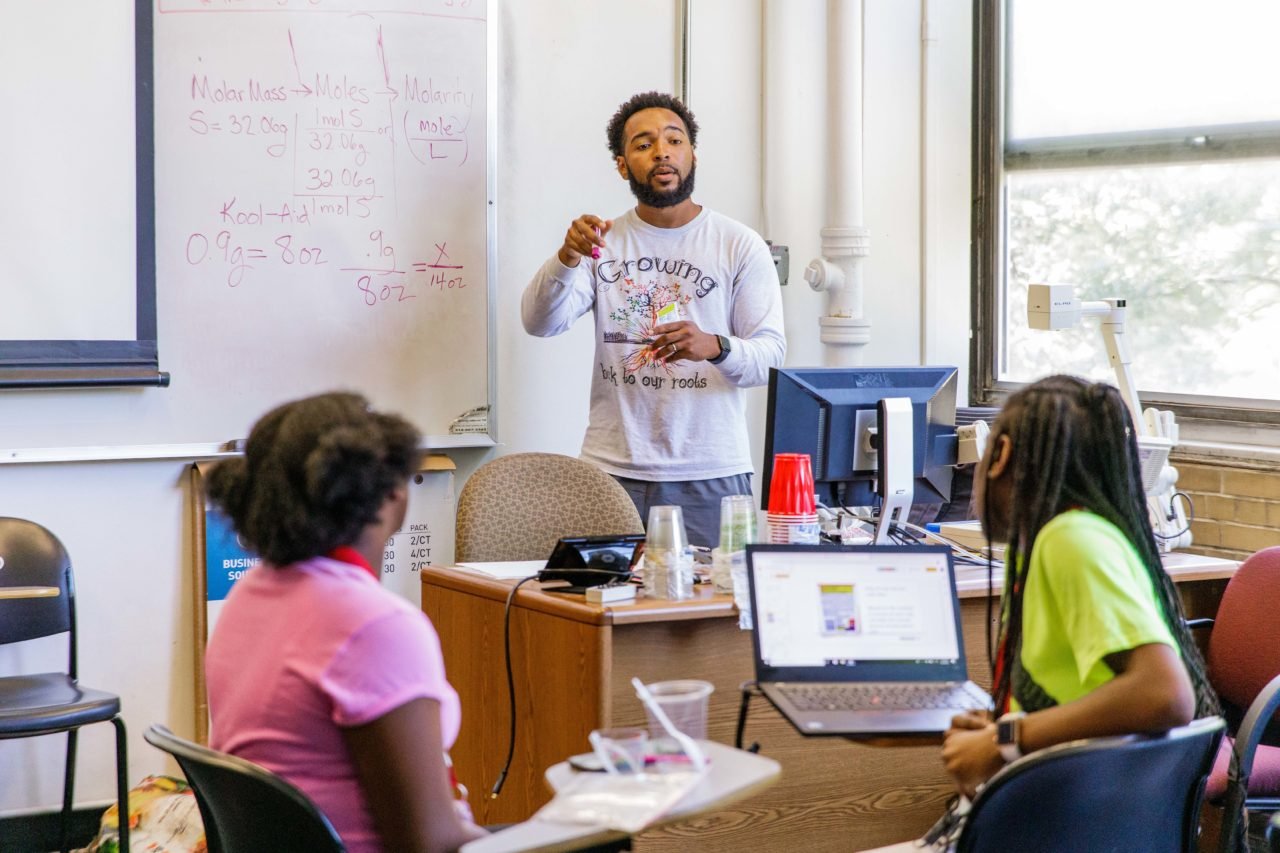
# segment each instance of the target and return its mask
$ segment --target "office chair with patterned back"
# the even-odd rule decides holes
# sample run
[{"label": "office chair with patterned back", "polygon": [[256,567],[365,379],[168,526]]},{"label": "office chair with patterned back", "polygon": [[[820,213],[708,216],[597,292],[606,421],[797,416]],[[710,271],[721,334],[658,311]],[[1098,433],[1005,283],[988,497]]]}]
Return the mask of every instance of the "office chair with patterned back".
[{"label": "office chair with patterned back", "polygon": [[[1248,828],[1238,825],[1242,807],[1270,812],[1280,809],[1280,746],[1263,744],[1280,741],[1280,732],[1270,725],[1280,702],[1280,622],[1274,615],[1280,611],[1280,545],[1259,551],[1245,560],[1229,580],[1213,620],[1192,620],[1193,627],[1212,626],[1206,656],[1210,681],[1222,700],[1229,731],[1209,779],[1205,795],[1211,804],[1222,807],[1222,851],[1235,849],[1234,832],[1244,832]],[[1237,753],[1236,778],[1232,779],[1231,749]]]},{"label": "office chair with patterned back", "polygon": [[61,851],[68,851],[75,778],[76,747],[80,726],[110,721],[115,728],[117,805],[119,809],[121,850],[128,850],[127,751],[126,731],[118,695],[84,687],[78,682],[75,589],[70,557],[56,535],[33,521],[0,516],[0,644],[14,643],[68,633],[68,663],[65,671],[0,677],[0,739],[15,739],[62,733],[68,734],[64,776]]},{"label": "office chair with patterned back", "polygon": [[1135,735],[1078,740],[1037,751],[1003,768],[981,790],[973,802],[956,845],[956,853],[1004,853],[1015,850],[1079,850],[1133,853],[1189,853],[1196,850],[1199,813],[1204,785],[1226,725],[1220,717],[1202,719],[1160,735]]},{"label": "office chair with patterned back", "polygon": [[587,462],[568,456],[544,453],[520,453],[499,457],[483,465],[468,479],[459,496],[456,527],[455,556],[456,561],[496,561],[544,559],[550,554],[555,544],[561,537],[643,533],[643,524],[632,500],[613,478]]},{"label": "office chair with patterned back", "polygon": [[345,847],[331,823],[309,798],[289,782],[255,763],[197,744],[173,734],[167,727],[155,724],[143,734],[148,743],[170,754],[176,759],[195,795],[204,825],[208,853],[257,853],[262,850],[277,853],[344,853]]}]

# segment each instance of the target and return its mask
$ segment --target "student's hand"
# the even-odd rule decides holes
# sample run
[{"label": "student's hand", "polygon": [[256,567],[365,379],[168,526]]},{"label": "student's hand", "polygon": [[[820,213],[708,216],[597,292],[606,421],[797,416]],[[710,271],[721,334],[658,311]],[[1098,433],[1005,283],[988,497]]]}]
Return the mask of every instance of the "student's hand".
[{"label": "student's hand", "polygon": [[961,714],[954,716],[951,721],[951,729],[980,729],[993,722],[992,716],[989,711],[969,710]]},{"label": "student's hand", "polygon": [[557,254],[562,264],[569,267],[576,267],[584,255],[590,255],[593,247],[603,248],[605,244],[603,237],[612,229],[612,220],[604,220],[594,215],[584,214],[573,221],[569,227],[563,244]]},{"label": "student's hand", "polygon": [[703,361],[719,356],[721,352],[720,344],[716,335],[703,331],[692,321],[678,321],[659,325],[653,328],[657,336],[649,345],[656,357],[666,362],[678,360]]},{"label": "student's hand", "polygon": [[976,793],[978,786],[985,782],[1005,764],[996,746],[996,729],[994,723],[987,723],[981,728],[957,728],[953,726],[945,738],[942,753],[945,768],[952,777],[958,790],[971,799]]}]

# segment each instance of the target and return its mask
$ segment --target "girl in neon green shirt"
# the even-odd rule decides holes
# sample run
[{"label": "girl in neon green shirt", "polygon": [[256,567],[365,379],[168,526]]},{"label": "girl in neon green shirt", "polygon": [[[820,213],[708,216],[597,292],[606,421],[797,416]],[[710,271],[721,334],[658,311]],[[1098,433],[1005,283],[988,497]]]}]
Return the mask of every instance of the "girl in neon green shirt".
[{"label": "girl in neon green shirt", "polygon": [[995,664],[995,714],[1016,713],[1016,750],[998,748],[995,723],[987,714],[957,717],[944,742],[943,761],[961,791],[969,795],[1004,764],[1011,751],[1024,753],[1080,738],[1166,730],[1218,711],[1218,702],[1207,680],[1203,661],[1185,626],[1178,594],[1161,565],[1141,483],[1135,434],[1128,410],[1114,386],[1055,375],[1032,384],[1011,395],[993,427],[986,453],[975,474],[975,499],[988,539],[1007,543],[1002,628]]}]

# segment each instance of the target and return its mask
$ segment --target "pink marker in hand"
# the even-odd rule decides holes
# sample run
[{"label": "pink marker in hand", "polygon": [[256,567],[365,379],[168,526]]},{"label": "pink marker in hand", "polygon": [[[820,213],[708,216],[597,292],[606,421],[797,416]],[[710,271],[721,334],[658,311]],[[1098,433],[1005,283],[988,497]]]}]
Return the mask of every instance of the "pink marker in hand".
[{"label": "pink marker in hand", "polygon": [[[594,244],[591,249],[591,257],[594,259],[600,259],[600,247]],[[598,237],[601,233],[599,226],[593,226],[593,230]]]}]

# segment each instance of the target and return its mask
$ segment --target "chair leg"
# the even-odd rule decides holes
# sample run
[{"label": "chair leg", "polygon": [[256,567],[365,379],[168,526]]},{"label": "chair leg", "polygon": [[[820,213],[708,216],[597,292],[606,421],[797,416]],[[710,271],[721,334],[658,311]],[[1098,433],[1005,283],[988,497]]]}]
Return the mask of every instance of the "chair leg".
[{"label": "chair leg", "polygon": [[120,853],[130,853],[129,831],[129,814],[128,791],[127,733],[123,718],[118,715],[111,720],[116,730],[116,758],[117,780],[119,847]]},{"label": "chair leg", "polygon": [[62,853],[68,853],[70,846],[69,835],[73,800],[76,754],[78,730],[73,729],[68,731],[64,780],[64,791],[61,821],[61,828],[60,849]]}]

